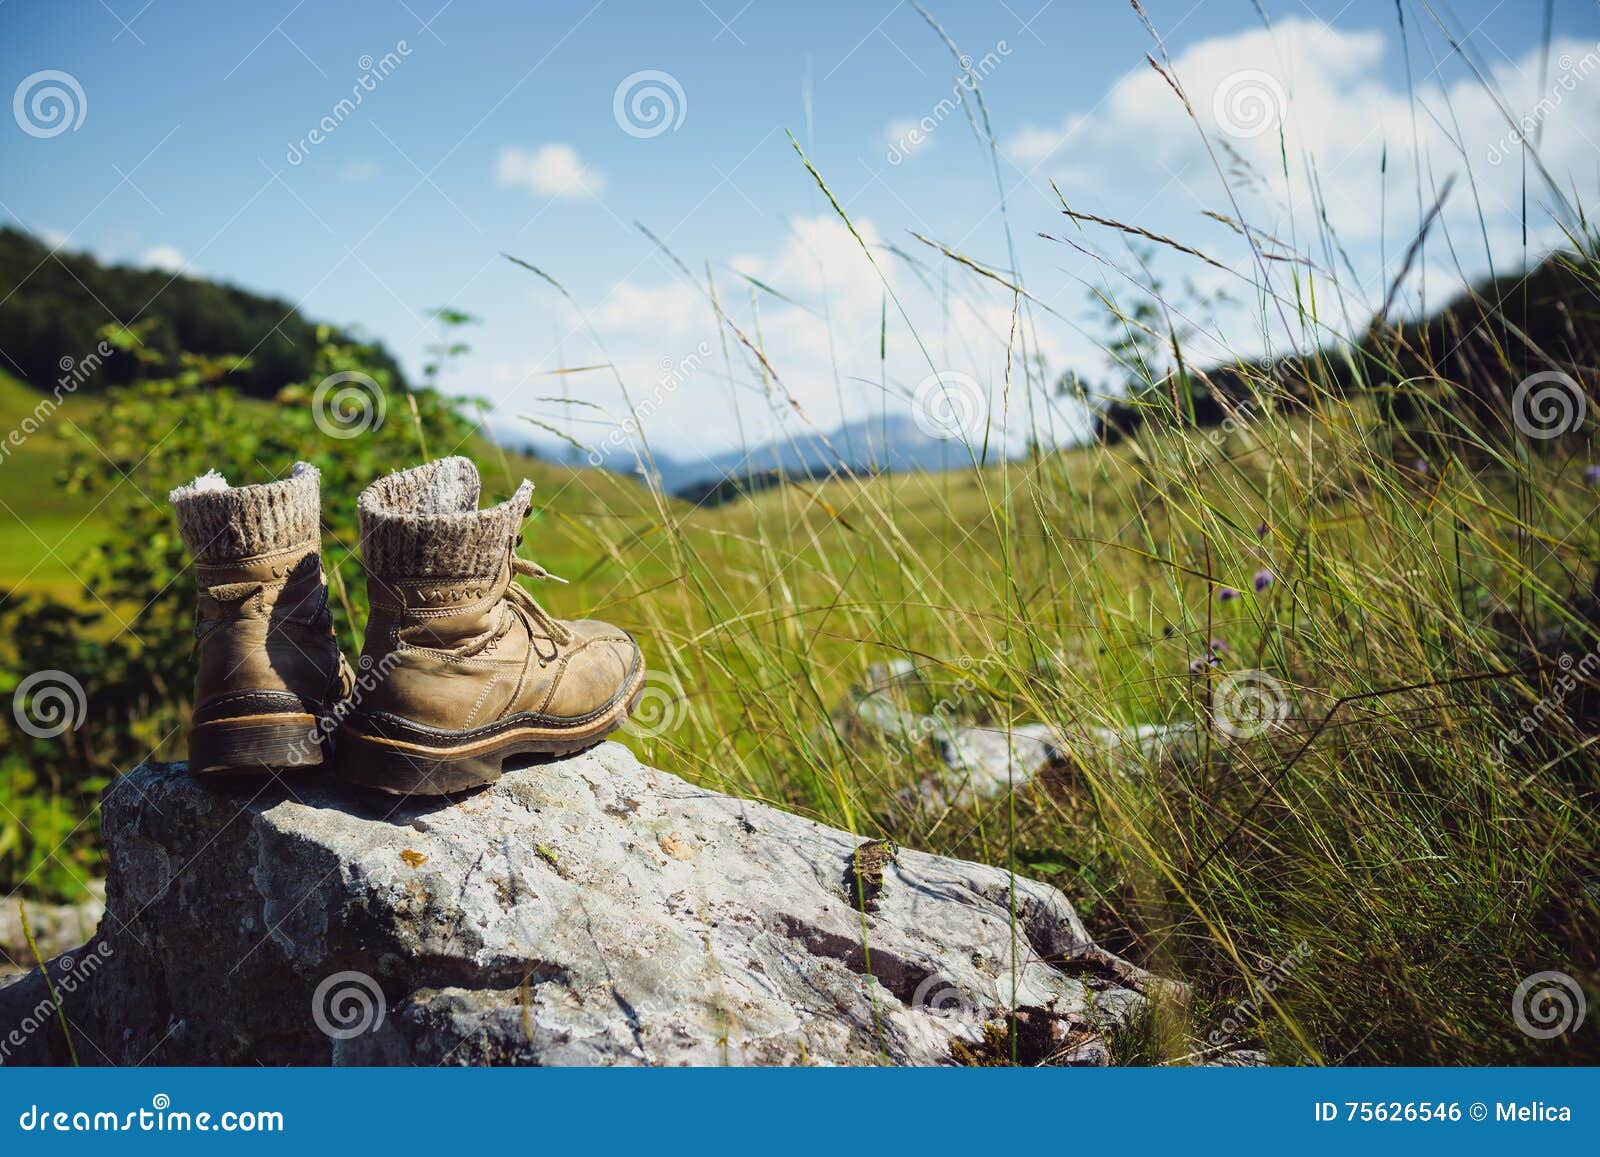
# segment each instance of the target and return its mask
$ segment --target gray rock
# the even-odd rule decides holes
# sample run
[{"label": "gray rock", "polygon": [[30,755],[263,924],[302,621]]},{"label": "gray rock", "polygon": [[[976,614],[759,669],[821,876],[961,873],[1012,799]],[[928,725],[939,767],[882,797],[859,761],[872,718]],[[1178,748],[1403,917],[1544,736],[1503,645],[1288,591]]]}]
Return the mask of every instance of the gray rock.
[{"label": "gray rock", "polygon": [[[908,810],[939,810],[998,798],[1035,780],[1049,770],[1081,762],[1104,766],[1122,775],[1135,776],[1154,765],[1190,763],[1199,759],[1208,734],[1193,721],[1125,727],[1057,727],[1036,721],[1009,726],[977,725],[956,716],[945,701],[929,714],[911,706],[915,691],[922,687],[922,672],[906,659],[870,666],[865,681],[853,689],[834,719],[843,729],[861,728],[903,748],[926,745],[937,759],[936,769],[899,795],[899,805]],[[1212,736],[1213,745],[1226,744],[1226,736]]]},{"label": "gray rock", "polygon": [[67,905],[51,905],[19,900],[0,906],[0,976],[27,971],[35,962],[24,931],[21,908],[26,908],[28,929],[32,932],[37,949],[43,958],[50,958],[80,946],[95,933],[104,910],[105,885],[103,881],[89,881],[87,898],[78,903]]},{"label": "gray rock", "polygon": [[[107,915],[94,942],[51,963],[80,1061],[94,1063],[949,1064],[954,1041],[981,1048],[1006,1030],[1015,1008],[1039,1038],[1071,1043],[1080,1063],[1115,1060],[1115,1027],[1142,1013],[1151,996],[1181,1000],[1182,992],[1097,948],[1060,892],[998,869],[874,843],[771,807],[720,795],[640,764],[623,746],[608,743],[580,755],[511,772],[489,790],[455,801],[418,802],[349,794],[313,779],[219,790],[192,781],[182,764],[143,766],[111,785],[102,812],[110,869]],[[0,1060],[62,1062],[68,1054],[38,971],[0,992]]]}]

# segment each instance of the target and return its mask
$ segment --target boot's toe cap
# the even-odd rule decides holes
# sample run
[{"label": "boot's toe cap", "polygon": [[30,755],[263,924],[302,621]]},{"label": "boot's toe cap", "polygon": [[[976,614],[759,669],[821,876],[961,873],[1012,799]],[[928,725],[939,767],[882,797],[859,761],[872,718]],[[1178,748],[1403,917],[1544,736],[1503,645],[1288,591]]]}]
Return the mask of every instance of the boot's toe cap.
[{"label": "boot's toe cap", "polygon": [[550,713],[562,717],[577,718],[605,708],[635,679],[643,665],[642,654],[636,642],[625,632],[609,624],[592,619],[566,623],[575,638],[560,684],[550,706]]}]

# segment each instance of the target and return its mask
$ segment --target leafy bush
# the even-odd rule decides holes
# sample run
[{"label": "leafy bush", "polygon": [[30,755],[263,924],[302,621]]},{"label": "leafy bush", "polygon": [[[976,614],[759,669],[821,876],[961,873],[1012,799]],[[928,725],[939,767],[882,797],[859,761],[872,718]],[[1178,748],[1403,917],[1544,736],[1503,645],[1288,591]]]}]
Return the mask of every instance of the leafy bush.
[{"label": "leafy bush", "polygon": [[[192,682],[191,653],[195,593],[192,569],[165,496],[170,489],[214,468],[236,485],[285,477],[296,460],[311,460],[324,473],[324,559],[333,591],[335,622],[342,641],[356,649],[365,610],[364,576],[359,564],[354,495],[376,475],[423,460],[425,447],[447,453],[475,435],[466,400],[445,399],[432,390],[404,391],[368,347],[343,341],[322,328],[310,379],[284,387],[271,401],[251,400],[217,384],[240,366],[239,359],[180,354],[158,378],[111,390],[83,424],[56,431],[72,448],[63,484],[91,495],[116,530],[76,568],[87,587],[81,600],[70,604],[42,595],[13,597],[0,609],[7,691],[33,672],[62,671],[82,689],[84,711],[76,726],[48,739],[31,735],[10,715],[0,722],[0,766],[9,769],[0,796],[20,819],[0,849],[0,887],[48,893],[72,889],[76,877],[93,865],[97,824],[90,818],[95,794],[115,775],[145,759],[181,758]],[[339,431],[327,398],[317,398],[317,384],[335,374],[362,374],[382,394],[383,420],[352,437],[330,436],[323,427]]]}]

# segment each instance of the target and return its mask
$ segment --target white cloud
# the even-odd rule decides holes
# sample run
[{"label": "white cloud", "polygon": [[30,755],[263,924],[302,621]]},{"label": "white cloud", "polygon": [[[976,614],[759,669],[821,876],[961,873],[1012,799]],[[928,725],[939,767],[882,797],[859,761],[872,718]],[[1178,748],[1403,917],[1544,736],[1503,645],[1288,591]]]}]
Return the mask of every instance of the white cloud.
[{"label": "white cloud", "polygon": [[[537,363],[484,367],[490,395],[505,413],[528,412],[528,399],[553,393],[539,378],[559,366],[610,362],[627,386],[630,400],[624,403],[609,372],[567,379],[574,396],[604,409],[544,407],[541,412],[559,426],[569,417],[577,440],[594,446],[627,418],[631,404],[653,445],[680,456],[728,449],[892,413],[909,413],[917,384],[935,371],[952,370],[980,384],[999,424],[1011,319],[1011,296],[984,283],[965,297],[958,288],[946,300],[914,277],[883,246],[880,231],[870,218],[854,222],[877,262],[876,269],[847,227],[833,215],[795,218],[782,242],[769,252],[732,256],[716,274],[719,302],[741,334],[763,351],[765,368],[730,328],[720,334],[714,309],[703,291],[680,277],[623,281],[584,309],[584,318],[563,318],[564,346]],[[1067,352],[1055,337],[1040,331],[1037,351],[1059,370]],[[580,348],[590,326],[599,337],[596,349]],[[880,359],[880,325],[887,309],[887,333]],[[745,277],[784,295],[775,298]],[[902,318],[890,290],[910,317]]]},{"label": "white cloud", "polygon": [[338,178],[345,183],[361,183],[375,178],[381,173],[381,167],[377,162],[369,159],[347,161],[338,171]]},{"label": "white cloud", "polygon": [[158,244],[143,251],[138,257],[136,263],[141,266],[171,273],[195,273],[183,253],[176,247],[170,244]]},{"label": "white cloud", "polygon": [[906,158],[931,144],[933,132],[930,122],[907,119],[897,119],[886,125],[884,132],[887,159],[893,164],[898,164]]},{"label": "white cloud", "polygon": [[522,187],[539,196],[558,198],[584,199],[596,197],[604,190],[606,183],[604,175],[586,165],[574,148],[565,144],[546,144],[533,151],[512,145],[503,147],[497,158],[495,170],[495,183],[502,187]]},{"label": "white cloud", "polygon": [[[1183,202],[1191,220],[1197,199],[1223,207],[1216,169],[1200,133],[1212,140],[1231,187],[1259,227],[1279,231],[1292,219],[1311,229],[1322,211],[1343,239],[1368,240],[1415,224],[1417,172],[1433,188],[1469,165],[1481,205],[1462,187],[1451,210],[1459,220],[1514,217],[1520,212],[1521,163],[1495,163],[1496,145],[1507,150],[1510,129],[1494,98],[1473,78],[1419,84],[1415,103],[1383,73],[1386,34],[1375,30],[1341,30],[1314,19],[1290,18],[1275,26],[1202,40],[1176,55],[1171,68],[1195,112],[1192,121],[1164,79],[1147,66],[1126,72],[1092,110],[1075,110],[1054,127],[1028,126],[1004,139],[1005,150],[1020,166],[1056,177],[1070,201],[1121,199],[1126,214],[1141,206],[1125,207],[1130,188],[1153,201]],[[1551,58],[1576,76],[1587,56],[1593,75],[1564,87],[1554,72],[1547,93],[1537,92],[1538,51],[1492,69],[1492,82],[1514,114],[1544,107],[1542,155],[1556,181],[1593,181],[1594,125],[1600,122],[1600,61],[1594,46],[1566,40],[1552,46]]]},{"label": "white cloud", "polygon": [[[1058,233],[1053,178],[1070,205],[1166,233],[1214,255],[1225,270],[1158,247],[1155,258],[1189,356],[1204,366],[1287,345],[1290,329],[1298,348],[1361,333],[1395,277],[1421,215],[1448,174],[1463,174],[1428,246],[1401,281],[1396,313],[1436,308],[1467,278],[1487,271],[1486,245],[1501,273],[1521,262],[1523,164],[1498,101],[1518,116],[1532,112],[1542,130],[1541,155],[1554,180],[1592,200],[1600,107],[1600,49],[1557,41],[1543,94],[1534,54],[1492,68],[1496,98],[1460,69],[1418,83],[1414,104],[1393,64],[1394,36],[1303,19],[1193,43],[1175,58],[1173,70],[1195,110],[1192,121],[1163,78],[1143,64],[1117,79],[1099,102],[1002,136],[1006,155],[1030,175],[1035,204],[1015,198],[1011,213]],[[704,292],[671,271],[629,278],[559,319],[562,346],[531,363],[488,368],[489,392],[507,414],[536,408],[528,400],[552,392],[534,376],[564,366],[611,362],[629,387],[625,404],[607,372],[561,379],[573,396],[604,410],[539,411],[590,445],[643,403],[651,444],[679,456],[807,430],[785,399],[790,394],[817,429],[909,407],[918,384],[936,369],[976,381],[998,421],[1006,379],[1014,302],[1001,286],[976,278],[930,279],[916,274],[882,244],[900,234],[901,222],[855,221],[877,264],[835,216],[791,219],[782,241],[745,254],[714,254],[719,303],[777,373],[780,389],[729,328],[720,330]],[[1076,323],[1102,333],[1106,318],[1083,304],[1088,284],[1122,297],[1135,291],[1106,263],[1053,244],[1039,261],[1037,240],[1023,239],[1021,260],[1041,301],[1012,349],[1010,406],[1061,438],[1073,434],[1076,414],[1024,389],[1020,344],[1053,375],[1074,368],[1095,388],[1110,382],[1104,351]],[[1235,231],[1200,215],[1205,208],[1243,217],[1259,233],[1279,237],[1317,265],[1267,261],[1264,275]],[[1124,236],[1086,226],[1072,237],[1129,270]],[[1560,232],[1535,212],[1528,224],[1530,257],[1560,242]],[[524,153],[501,183],[529,184]],[[1338,247],[1321,241],[1324,217],[1338,234]],[[911,125],[886,125],[888,147]],[[1529,202],[1554,199],[1530,181]],[[1028,418],[1014,416],[1012,442]],[[565,168],[584,169],[574,153]]]},{"label": "white cloud", "polygon": [[[1004,152],[1040,186],[1053,179],[1069,205],[1173,236],[1202,249],[1242,275],[1221,280],[1236,304],[1221,309],[1191,355],[1221,360],[1259,350],[1264,340],[1286,349],[1290,329],[1301,327],[1305,266],[1270,261],[1262,271],[1241,236],[1200,216],[1210,209],[1247,221],[1259,234],[1281,238],[1316,266],[1317,324],[1293,336],[1301,348],[1361,330],[1384,299],[1424,213],[1452,175],[1456,183],[1416,268],[1402,279],[1396,314],[1437,308],[1463,284],[1487,273],[1521,266],[1525,175],[1530,261],[1562,242],[1551,216],[1560,199],[1523,160],[1506,113],[1543,132],[1538,155],[1564,196],[1592,200],[1596,191],[1595,155],[1600,123],[1600,46],[1559,39],[1550,48],[1548,82],[1540,92],[1541,49],[1489,68],[1490,91],[1456,61],[1417,81],[1414,100],[1394,66],[1395,37],[1377,30],[1343,29],[1302,17],[1194,43],[1175,55],[1170,70],[1194,109],[1192,119],[1165,79],[1146,65],[1128,70],[1092,107],[1072,109],[1053,125],[1027,125],[1002,137]],[[1168,287],[1199,269],[1189,258],[1158,250],[1154,258]],[[1123,236],[1089,226],[1073,240],[1096,245],[1126,266]],[[1108,276],[1085,261],[1091,280]]]}]

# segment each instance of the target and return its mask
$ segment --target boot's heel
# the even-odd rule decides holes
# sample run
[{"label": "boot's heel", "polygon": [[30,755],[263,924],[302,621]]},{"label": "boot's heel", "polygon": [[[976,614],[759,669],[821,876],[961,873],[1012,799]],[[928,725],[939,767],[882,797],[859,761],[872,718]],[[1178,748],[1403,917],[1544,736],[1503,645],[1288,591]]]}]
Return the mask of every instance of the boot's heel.
[{"label": "boot's heel", "polygon": [[448,795],[480,788],[497,780],[502,773],[503,753],[468,754],[446,750],[428,751],[409,744],[399,745],[356,729],[347,723],[339,733],[335,772],[346,781],[388,793],[404,795]]},{"label": "boot's heel", "polygon": [[196,776],[215,776],[261,774],[296,768],[322,766],[326,760],[325,745],[315,716],[309,714],[286,713],[219,719],[193,725],[188,738],[189,770]]}]

